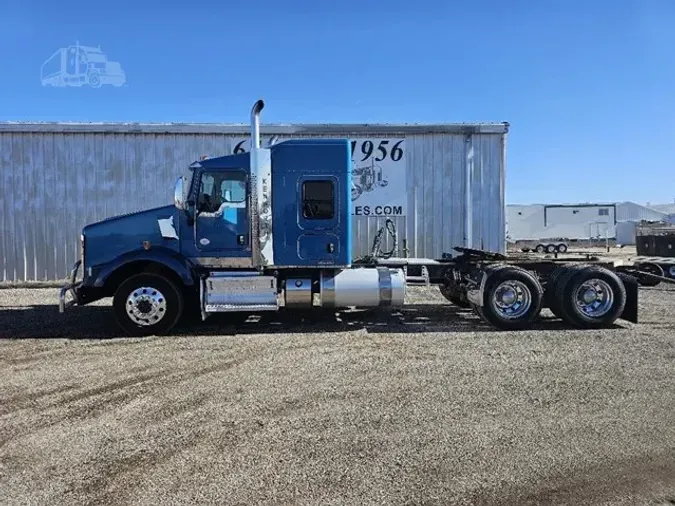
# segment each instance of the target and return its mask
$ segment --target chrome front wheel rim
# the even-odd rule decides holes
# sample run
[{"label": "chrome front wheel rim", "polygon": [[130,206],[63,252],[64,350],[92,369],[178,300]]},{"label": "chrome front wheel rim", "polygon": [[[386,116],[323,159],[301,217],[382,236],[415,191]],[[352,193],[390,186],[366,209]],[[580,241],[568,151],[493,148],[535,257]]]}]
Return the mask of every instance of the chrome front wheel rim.
[{"label": "chrome front wheel rim", "polygon": [[154,325],[161,321],[165,316],[166,312],[166,298],[160,291],[152,287],[140,287],[133,290],[127,298],[125,307],[128,317],[135,323],[142,326],[149,326]]},{"label": "chrome front wheel rim", "polygon": [[590,279],[583,282],[575,292],[574,296],[574,300],[577,306],[584,314],[593,318],[599,318],[607,314],[612,308],[614,301],[614,292],[606,281],[599,279]]},{"label": "chrome front wheel rim", "polygon": [[497,286],[493,293],[492,300],[494,307],[501,316],[507,319],[516,319],[521,317],[527,313],[531,307],[532,303],[532,295],[530,290],[527,285],[519,281],[513,280],[503,282]]}]

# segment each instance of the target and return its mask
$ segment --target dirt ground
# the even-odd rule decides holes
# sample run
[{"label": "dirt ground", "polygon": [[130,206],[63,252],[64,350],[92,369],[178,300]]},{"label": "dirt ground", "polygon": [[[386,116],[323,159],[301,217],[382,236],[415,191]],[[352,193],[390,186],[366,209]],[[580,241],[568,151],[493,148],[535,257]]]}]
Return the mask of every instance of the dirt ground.
[{"label": "dirt ground", "polygon": [[0,503],[4,505],[49,504],[68,505],[91,504],[380,504],[471,505],[586,504],[675,505],[675,291],[659,287],[641,290],[641,324],[625,323],[604,331],[571,331],[546,315],[533,331],[497,332],[480,324],[473,314],[444,303],[435,290],[415,289],[410,293],[410,306],[398,313],[359,311],[305,318],[283,313],[260,317],[213,317],[192,329],[181,328],[168,338],[121,339],[111,318],[108,301],[58,314],[55,289],[0,289]]}]

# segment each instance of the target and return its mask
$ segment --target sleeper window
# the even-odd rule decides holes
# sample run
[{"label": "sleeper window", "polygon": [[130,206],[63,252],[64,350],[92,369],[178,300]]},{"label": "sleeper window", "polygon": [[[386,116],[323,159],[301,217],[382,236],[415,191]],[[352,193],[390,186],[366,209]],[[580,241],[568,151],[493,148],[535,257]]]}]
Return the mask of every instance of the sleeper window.
[{"label": "sleeper window", "polygon": [[334,215],[334,189],[332,181],[305,181],[303,184],[303,216],[308,219],[331,219]]}]

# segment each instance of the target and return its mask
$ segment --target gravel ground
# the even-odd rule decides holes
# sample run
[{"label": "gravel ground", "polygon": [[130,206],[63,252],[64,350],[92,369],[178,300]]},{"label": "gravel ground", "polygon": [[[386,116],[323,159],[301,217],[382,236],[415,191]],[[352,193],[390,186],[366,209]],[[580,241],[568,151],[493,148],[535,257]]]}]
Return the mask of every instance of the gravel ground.
[{"label": "gravel ground", "polygon": [[641,322],[603,331],[573,331],[546,317],[533,331],[506,333],[485,328],[471,313],[452,307],[421,289],[411,291],[411,305],[401,313],[347,312],[333,318],[277,314],[261,318],[213,318],[191,329],[178,329],[172,337],[139,339],[119,338],[106,302],[57,314],[55,289],[0,290],[0,379],[0,503],[8,505],[45,504],[443,504],[584,504],[675,505],[675,292],[659,288],[641,290]]}]

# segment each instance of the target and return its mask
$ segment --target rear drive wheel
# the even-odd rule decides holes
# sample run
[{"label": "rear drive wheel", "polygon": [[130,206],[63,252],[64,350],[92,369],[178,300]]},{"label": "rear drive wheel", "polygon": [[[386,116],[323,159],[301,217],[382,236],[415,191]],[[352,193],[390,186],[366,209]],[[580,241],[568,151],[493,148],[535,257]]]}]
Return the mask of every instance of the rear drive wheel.
[{"label": "rear drive wheel", "polygon": [[128,334],[134,336],[161,335],[168,333],[174,326],[181,316],[184,306],[184,299],[181,291],[172,281],[158,274],[142,273],[129,278],[120,285],[113,298],[113,307],[116,320],[120,327]]},{"label": "rear drive wheel", "polygon": [[538,244],[535,248],[535,251],[538,253],[543,253],[546,251],[546,247],[542,244]]},{"label": "rear drive wheel", "polygon": [[495,327],[502,330],[517,330],[527,328],[538,316],[542,307],[543,291],[541,285],[532,273],[520,268],[508,267],[491,272],[486,283],[483,302],[483,306],[479,312],[484,319]]},{"label": "rear drive wheel", "polygon": [[566,253],[568,250],[567,244],[561,243],[557,245],[556,249],[558,253]]},{"label": "rear drive wheel", "polygon": [[614,323],[623,312],[626,302],[626,290],[622,282],[615,273],[603,267],[595,266],[589,266],[573,271],[570,275],[561,280],[557,290],[562,295],[560,303],[561,318],[567,323],[579,328],[589,329],[606,327]]},{"label": "rear drive wheel", "polygon": [[548,244],[546,247],[546,252],[550,254],[554,254],[557,250],[557,246],[553,244]]},{"label": "rear drive wheel", "polygon": [[586,263],[577,265],[567,265],[558,267],[550,276],[547,284],[546,295],[546,301],[549,308],[557,318],[563,318],[562,311],[562,302],[564,298],[564,286],[573,275],[579,270],[587,267]]}]

